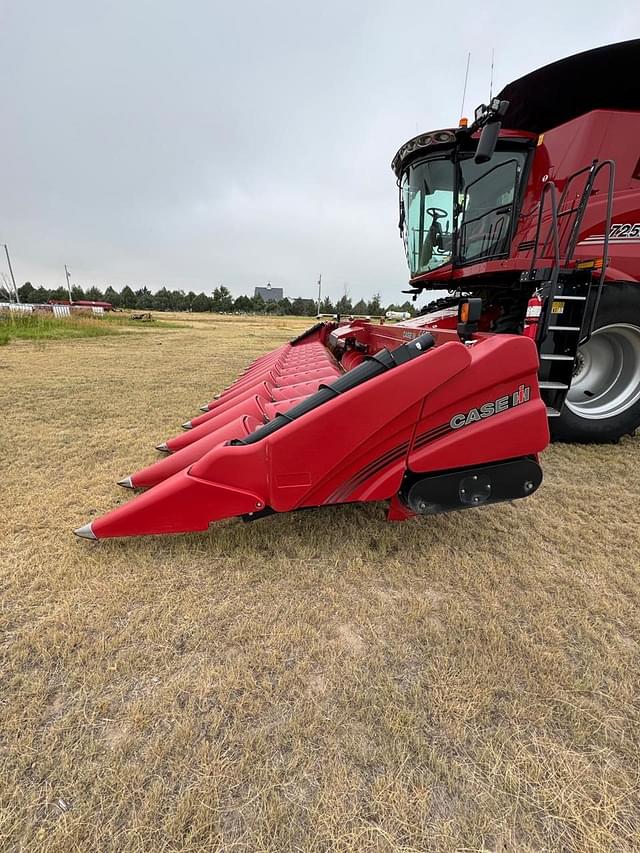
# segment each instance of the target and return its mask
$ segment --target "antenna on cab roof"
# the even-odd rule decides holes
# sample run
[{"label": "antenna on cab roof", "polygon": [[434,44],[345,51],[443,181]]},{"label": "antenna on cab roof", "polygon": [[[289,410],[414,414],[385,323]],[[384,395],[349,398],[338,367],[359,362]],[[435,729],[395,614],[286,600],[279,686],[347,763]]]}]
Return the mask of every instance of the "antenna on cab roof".
[{"label": "antenna on cab roof", "polygon": [[464,81],[462,100],[460,113],[461,119],[464,115],[464,107],[466,95],[467,86],[470,63],[471,53],[469,50],[467,59],[466,70]]},{"label": "antenna on cab roof", "polygon": [[490,72],[490,96],[489,100],[491,103],[492,97],[493,88],[494,68],[494,59],[495,49],[496,48],[492,47],[491,61]]}]

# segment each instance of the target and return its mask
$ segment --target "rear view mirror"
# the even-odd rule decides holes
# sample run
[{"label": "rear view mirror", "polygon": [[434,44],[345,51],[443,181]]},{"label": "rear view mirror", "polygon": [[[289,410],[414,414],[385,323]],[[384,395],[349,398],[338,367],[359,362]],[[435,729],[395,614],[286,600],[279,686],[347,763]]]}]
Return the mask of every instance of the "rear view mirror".
[{"label": "rear view mirror", "polygon": [[495,151],[501,127],[501,122],[495,121],[484,125],[481,132],[475,156],[475,164],[481,164],[490,161]]}]

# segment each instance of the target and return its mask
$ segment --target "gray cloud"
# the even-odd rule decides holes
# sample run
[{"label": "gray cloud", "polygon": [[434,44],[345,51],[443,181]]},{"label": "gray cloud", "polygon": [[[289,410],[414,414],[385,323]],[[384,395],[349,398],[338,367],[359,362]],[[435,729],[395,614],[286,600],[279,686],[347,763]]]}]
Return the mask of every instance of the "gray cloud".
[{"label": "gray cloud", "polygon": [[576,51],[637,36],[640,14],[630,9],[605,19],[601,4],[543,0],[533,8],[498,2],[401,5],[389,2],[244,2],[118,0],[105,4],[71,0],[55,3],[6,0],[1,19],[4,132],[0,168],[0,240],[11,245],[18,279],[51,286],[62,283],[65,261],[79,284],[168,286],[207,291],[224,282],[236,295],[270,279],[289,295],[312,296],[321,270],[330,296],[338,296],[346,284],[355,299],[380,290],[385,301],[396,300],[408,277],[397,229],[396,190],[389,163],[399,144],[418,131],[457,123],[467,50],[473,51],[466,113],[488,95],[491,46],[496,46],[495,89],[540,65]]}]

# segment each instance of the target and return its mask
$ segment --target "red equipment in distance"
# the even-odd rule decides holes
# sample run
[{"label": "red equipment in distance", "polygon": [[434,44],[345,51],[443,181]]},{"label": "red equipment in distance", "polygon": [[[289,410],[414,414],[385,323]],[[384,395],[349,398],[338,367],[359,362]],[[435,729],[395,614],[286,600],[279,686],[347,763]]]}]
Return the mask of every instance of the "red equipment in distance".
[{"label": "red equipment in distance", "polygon": [[69,300],[49,300],[48,305],[60,305],[85,309],[100,308],[104,311],[113,311],[114,309],[113,304],[106,301],[84,300],[75,300],[70,302]]}]

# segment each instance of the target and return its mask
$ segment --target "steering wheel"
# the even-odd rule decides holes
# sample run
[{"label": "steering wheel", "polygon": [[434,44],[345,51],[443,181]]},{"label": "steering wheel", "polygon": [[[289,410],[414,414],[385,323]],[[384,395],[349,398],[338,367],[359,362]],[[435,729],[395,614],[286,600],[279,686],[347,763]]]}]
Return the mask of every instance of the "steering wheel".
[{"label": "steering wheel", "polygon": [[436,221],[441,218],[448,216],[448,212],[443,209],[434,207],[426,208],[426,213],[432,217]]}]

